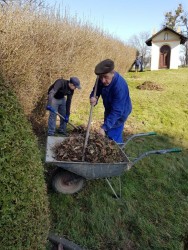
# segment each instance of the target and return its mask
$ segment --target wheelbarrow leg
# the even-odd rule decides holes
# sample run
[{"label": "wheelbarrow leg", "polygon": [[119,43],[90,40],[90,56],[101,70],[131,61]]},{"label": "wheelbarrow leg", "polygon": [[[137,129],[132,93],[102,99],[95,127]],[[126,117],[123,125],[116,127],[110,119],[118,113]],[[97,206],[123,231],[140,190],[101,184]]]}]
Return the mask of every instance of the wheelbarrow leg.
[{"label": "wheelbarrow leg", "polygon": [[107,182],[113,193],[117,199],[121,198],[121,177],[119,176],[118,180],[119,178],[119,185],[120,191],[119,189],[120,193],[119,191],[119,197],[117,194],[111,184],[108,178],[105,178],[105,179]]},{"label": "wheelbarrow leg", "polygon": [[122,197],[121,188],[121,176],[118,177],[119,181],[119,185],[120,191],[119,189],[120,193],[120,199]]}]

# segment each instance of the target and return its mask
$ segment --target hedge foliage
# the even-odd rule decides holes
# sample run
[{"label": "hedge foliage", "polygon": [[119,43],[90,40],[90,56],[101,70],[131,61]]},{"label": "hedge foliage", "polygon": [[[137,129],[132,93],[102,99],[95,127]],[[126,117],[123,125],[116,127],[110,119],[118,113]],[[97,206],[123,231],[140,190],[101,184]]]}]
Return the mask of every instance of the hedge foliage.
[{"label": "hedge foliage", "polygon": [[43,168],[35,136],[33,135],[31,127],[25,116],[15,96],[0,82],[0,145],[1,149],[0,154],[0,188],[1,192],[0,199],[0,250],[19,249],[45,249],[46,240],[49,229],[49,219],[48,202],[44,177]]},{"label": "hedge foliage", "polygon": [[[135,48],[129,46],[123,42],[104,32],[101,28],[92,26],[86,19],[84,22],[72,17],[67,12],[65,8],[56,12],[54,2],[54,9],[42,8],[35,10],[31,8],[21,5],[22,1],[10,1],[13,3],[0,8],[0,72],[6,82],[16,94],[25,114],[30,115],[35,108],[42,113],[47,101],[41,97],[45,96],[50,85],[58,78],[63,77],[68,79],[72,76],[76,76],[80,79],[82,87],[82,91],[74,91],[77,98],[73,98],[71,109],[77,111],[79,107],[83,106],[83,98],[88,102],[88,96],[93,87],[96,77],[94,70],[96,64],[103,59],[112,58],[115,62],[115,69],[122,74],[128,71],[135,59],[136,53]],[[29,3],[35,3],[35,1],[25,1]]]}]

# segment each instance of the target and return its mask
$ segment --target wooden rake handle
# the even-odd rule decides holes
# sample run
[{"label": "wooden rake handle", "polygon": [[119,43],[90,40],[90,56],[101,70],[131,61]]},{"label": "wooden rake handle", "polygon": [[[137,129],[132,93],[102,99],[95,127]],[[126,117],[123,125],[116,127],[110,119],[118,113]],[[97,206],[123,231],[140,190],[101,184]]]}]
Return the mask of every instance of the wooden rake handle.
[{"label": "wooden rake handle", "polygon": [[[91,105],[89,119],[87,127],[86,135],[83,149],[82,161],[86,160],[85,159],[85,152],[88,142],[89,134],[91,125],[92,117],[92,113],[94,105],[92,103]],[[94,93],[94,97],[96,97],[97,88],[98,84],[99,76],[97,76],[95,83]]]}]

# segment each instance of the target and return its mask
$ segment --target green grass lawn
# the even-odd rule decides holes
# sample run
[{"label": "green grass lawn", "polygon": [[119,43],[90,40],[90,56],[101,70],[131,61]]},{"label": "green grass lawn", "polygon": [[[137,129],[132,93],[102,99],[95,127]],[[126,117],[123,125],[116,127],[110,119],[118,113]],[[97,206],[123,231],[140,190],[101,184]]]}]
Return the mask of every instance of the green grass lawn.
[{"label": "green grass lawn", "polygon": [[[114,199],[112,193],[104,179],[87,181],[85,186],[79,193],[72,195],[64,195],[55,193],[49,187],[49,197],[51,210],[52,222],[51,232],[64,237],[74,242],[87,249],[170,249],[184,249],[184,246],[188,240],[188,187],[187,183],[188,177],[188,68],[174,70],[148,71],[141,73],[130,72],[125,74],[125,78],[128,83],[133,104],[133,111],[128,120],[125,127],[125,138],[130,133],[150,132],[153,131],[157,132],[157,136],[142,137],[130,142],[125,150],[128,156],[135,158],[138,155],[150,150],[182,147],[182,153],[173,153],[161,155],[152,155],[141,160],[128,171],[121,175],[122,187],[122,200]],[[150,90],[141,90],[136,87],[146,81],[151,81],[161,87],[162,91]],[[98,121],[102,121],[103,113],[103,108],[101,103],[94,109],[93,116],[93,122]],[[119,177],[115,177],[110,179],[114,187],[118,190]],[[88,120],[89,112],[84,119]],[[71,119],[74,121],[74,114]],[[80,124],[82,121],[75,121]]]},{"label": "green grass lawn", "polygon": [[[183,146],[188,147],[188,133],[185,132],[188,127],[188,69],[177,69],[179,70],[174,70],[150,71],[142,73],[136,74],[134,72],[126,74],[126,78],[129,84],[130,88],[131,95],[133,102],[133,112],[131,118],[131,123],[137,123],[137,130],[143,129],[144,131],[150,130],[154,130],[161,134],[165,134],[169,137],[172,137],[174,142],[178,144],[182,144]],[[151,81],[159,85],[163,89],[162,91],[140,90],[135,87],[141,84],[146,81]]]}]

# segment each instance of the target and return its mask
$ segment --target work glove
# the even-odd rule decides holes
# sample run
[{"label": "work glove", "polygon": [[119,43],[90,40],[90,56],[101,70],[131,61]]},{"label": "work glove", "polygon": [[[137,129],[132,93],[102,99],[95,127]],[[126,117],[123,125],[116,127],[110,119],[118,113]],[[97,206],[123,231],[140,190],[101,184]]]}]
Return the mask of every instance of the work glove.
[{"label": "work glove", "polygon": [[48,105],[46,106],[46,110],[50,111],[54,113],[58,113],[56,111],[52,106]]},{"label": "work glove", "polygon": [[51,106],[49,105],[47,105],[46,108],[46,110],[50,110]]},{"label": "work glove", "polygon": [[66,115],[64,120],[67,124],[69,121],[69,116],[71,115]]}]

